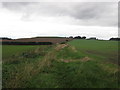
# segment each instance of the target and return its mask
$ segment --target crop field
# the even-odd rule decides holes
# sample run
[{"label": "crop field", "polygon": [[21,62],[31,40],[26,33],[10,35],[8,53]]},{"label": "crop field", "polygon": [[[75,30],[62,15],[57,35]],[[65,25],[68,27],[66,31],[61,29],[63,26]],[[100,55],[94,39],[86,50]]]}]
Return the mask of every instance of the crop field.
[{"label": "crop field", "polygon": [[69,42],[64,44],[46,45],[38,45],[34,46],[30,45],[27,46],[23,45],[3,45],[2,48],[2,80],[2,84],[3,88],[120,88],[119,82],[120,83],[119,77],[120,73],[120,68],[118,65],[118,41],[107,41],[87,40],[73,40]]},{"label": "crop field", "polygon": [[[11,42],[13,46],[14,45],[17,45],[15,44],[21,45],[22,44],[27,45],[27,44],[30,45],[33,43],[35,43],[33,45],[37,42],[38,46],[39,45],[41,44],[38,44],[39,43],[40,43],[43,45],[45,45],[41,43],[45,43],[45,41],[48,46],[47,42],[48,43],[53,43],[51,44],[61,43],[69,41],[73,40],[71,39],[73,38],[59,37],[34,37],[32,38],[23,38],[17,39],[5,40],[7,39],[0,41],[0,43],[1,41],[3,45],[10,45]],[[30,44],[28,44],[28,43],[29,43]]]}]

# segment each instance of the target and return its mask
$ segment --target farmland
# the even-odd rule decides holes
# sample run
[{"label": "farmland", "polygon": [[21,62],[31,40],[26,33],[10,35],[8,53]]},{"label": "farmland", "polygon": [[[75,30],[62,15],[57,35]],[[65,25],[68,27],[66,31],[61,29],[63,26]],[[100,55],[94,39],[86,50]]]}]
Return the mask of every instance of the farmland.
[{"label": "farmland", "polygon": [[87,40],[73,40],[69,42],[64,44],[46,45],[38,45],[34,46],[30,45],[21,45],[23,46],[17,45],[18,46],[12,45],[3,45],[2,49],[3,49],[2,53],[3,59],[3,63],[2,67],[3,71],[3,88],[120,88],[118,76],[120,71],[119,72],[118,59],[118,42],[116,41],[107,41]]},{"label": "farmland", "polygon": [[68,41],[72,40],[72,38],[62,37],[34,37],[30,38],[22,38],[16,39],[4,38],[1,40],[0,41],[1,43],[2,41],[2,45],[49,45],[59,43],[64,43]]}]

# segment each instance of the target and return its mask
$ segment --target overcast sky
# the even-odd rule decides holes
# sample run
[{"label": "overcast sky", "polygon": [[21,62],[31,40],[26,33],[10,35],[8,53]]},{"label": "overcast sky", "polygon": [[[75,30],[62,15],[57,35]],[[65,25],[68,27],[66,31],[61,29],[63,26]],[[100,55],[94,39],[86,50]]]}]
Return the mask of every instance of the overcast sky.
[{"label": "overcast sky", "polygon": [[89,38],[90,37],[96,37],[102,39],[108,39],[112,37],[118,37],[118,3],[108,2],[84,2],[86,3],[80,2],[44,2],[38,3],[40,2],[34,3],[26,2],[1,2],[0,5],[0,37],[20,38],[25,37],[47,36],[85,36]]}]

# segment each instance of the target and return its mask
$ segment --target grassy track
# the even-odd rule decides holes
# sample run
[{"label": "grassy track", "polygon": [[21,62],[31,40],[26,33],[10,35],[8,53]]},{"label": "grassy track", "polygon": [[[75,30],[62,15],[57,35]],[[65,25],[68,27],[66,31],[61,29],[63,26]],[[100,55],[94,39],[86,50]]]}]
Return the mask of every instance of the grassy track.
[{"label": "grassy track", "polygon": [[[66,44],[61,44],[50,46],[3,46],[3,87],[6,88],[21,88],[19,87],[27,88],[25,87],[34,88],[118,88],[118,82],[120,82],[118,79],[118,75],[119,71],[118,70],[117,59],[118,55],[117,53],[118,47],[117,42],[113,41],[105,41],[85,40],[74,40]],[[6,50],[11,49],[13,50],[8,51]]]}]

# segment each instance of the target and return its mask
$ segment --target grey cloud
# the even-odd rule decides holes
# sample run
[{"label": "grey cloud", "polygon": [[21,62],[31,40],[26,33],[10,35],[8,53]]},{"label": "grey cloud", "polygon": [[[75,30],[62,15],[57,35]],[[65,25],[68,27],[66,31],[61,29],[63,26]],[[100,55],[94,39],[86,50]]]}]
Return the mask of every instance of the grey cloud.
[{"label": "grey cloud", "polygon": [[117,21],[117,3],[103,2],[95,2],[79,3],[54,3],[49,2],[45,3],[46,2],[39,3],[23,2],[17,3],[6,2],[2,3],[3,8],[20,13],[25,13],[23,17],[23,18],[27,18],[31,16],[31,15],[35,13],[35,14],[49,16],[58,16],[56,17],[68,16],[75,19],[74,22],[70,22],[73,24],[82,25],[103,26],[117,26],[118,22]]},{"label": "grey cloud", "polygon": [[28,2],[23,2],[17,3],[19,2],[15,3],[17,2],[2,2],[2,7],[5,8],[9,9],[10,10],[21,10],[22,8],[23,7],[29,4]]}]

